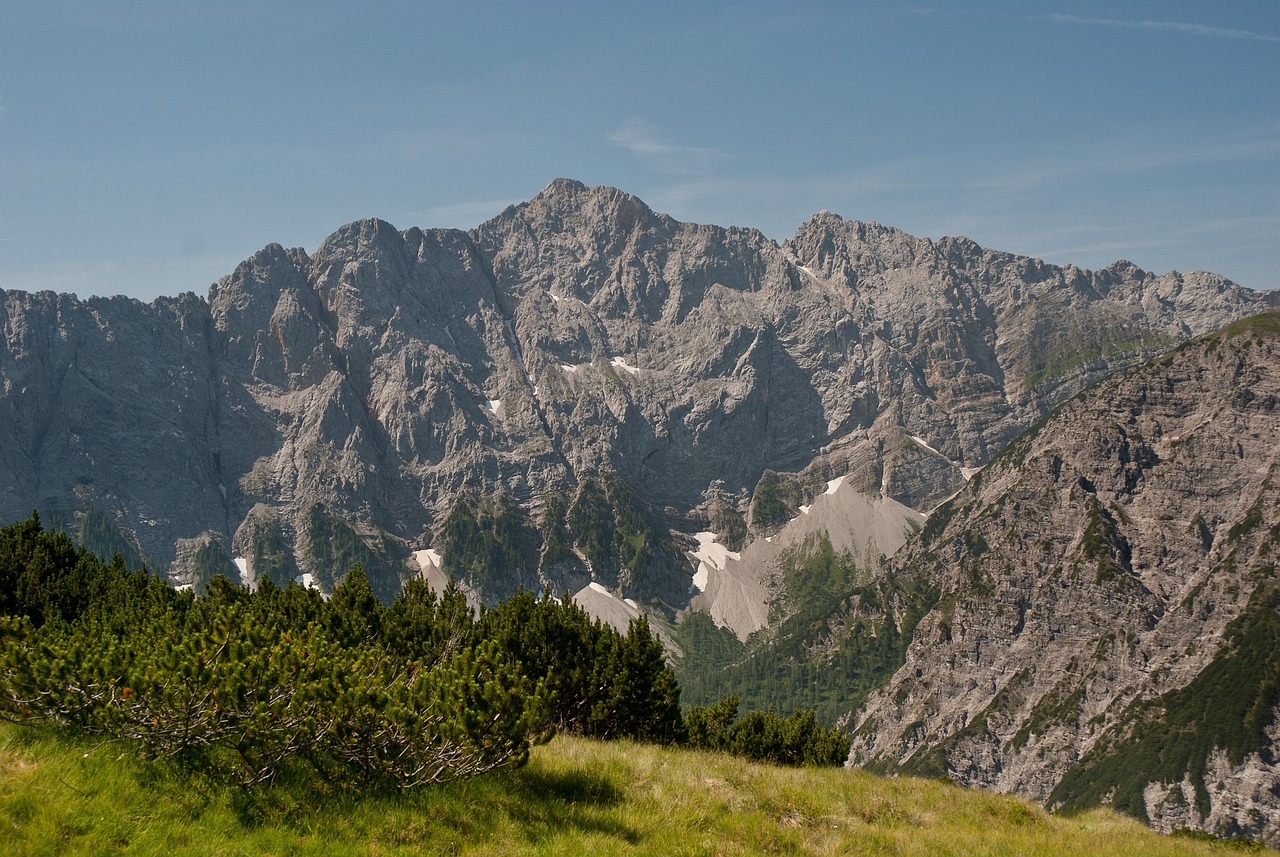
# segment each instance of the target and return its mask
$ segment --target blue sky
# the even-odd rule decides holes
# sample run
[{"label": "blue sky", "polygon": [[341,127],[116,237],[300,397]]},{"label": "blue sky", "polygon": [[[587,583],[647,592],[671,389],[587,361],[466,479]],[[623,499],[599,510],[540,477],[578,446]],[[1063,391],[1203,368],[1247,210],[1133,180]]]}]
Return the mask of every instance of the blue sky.
[{"label": "blue sky", "polygon": [[378,216],[400,227],[472,227],[562,176],[620,187],[681,220],[752,226],[781,241],[817,210],[886,223],[929,238],[962,234],[990,247],[1095,268],[1124,257],[1151,271],[1210,269],[1256,289],[1280,286],[1280,2],[671,3],[395,2],[0,2],[0,288],[152,297],[206,288],[271,241],[313,250],[329,232],[357,218]]}]

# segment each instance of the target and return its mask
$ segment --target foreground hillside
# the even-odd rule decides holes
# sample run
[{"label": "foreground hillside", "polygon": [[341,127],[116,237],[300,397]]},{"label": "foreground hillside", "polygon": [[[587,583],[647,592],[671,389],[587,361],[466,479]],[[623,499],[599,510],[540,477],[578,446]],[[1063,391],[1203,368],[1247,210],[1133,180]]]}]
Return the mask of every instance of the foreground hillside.
[{"label": "foreground hillside", "polygon": [[561,737],[535,749],[528,765],[517,771],[391,797],[353,799],[278,786],[253,805],[199,788],[164,769],[142,767],[113,746],[57,740],[15,727],[0,726],[0,850],[11,855],[111,853],[182,855],[259,854],[606,854],[1021,854],[1025,855],[1094,854],[1201,855],[1232,853],[1232,845],[1157,834],[1106,810],[1071,817],[1053,816],[1019,799],[964,790],[942,782],[909,778],[881,779],[858,771],[775,768],[721,755]]}]

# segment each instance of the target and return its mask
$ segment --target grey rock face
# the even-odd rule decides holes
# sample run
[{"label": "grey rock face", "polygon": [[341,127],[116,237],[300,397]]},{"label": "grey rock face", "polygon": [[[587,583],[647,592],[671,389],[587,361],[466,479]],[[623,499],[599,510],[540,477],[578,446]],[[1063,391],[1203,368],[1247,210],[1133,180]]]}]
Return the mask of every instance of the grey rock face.
[{"label": "grey rock face", "polygon": [[[942,586],[941,602],[917,627],[903,667],[850,718],[857,735],[851,758],[856,763],[887,763],[1051,802],[1071,799],[1062,779],[1073,767],[1143,734],[1137,726],[1187,698],[1225,693],[1212,677],[1230,664],[1246,611],[1263,623],[1277,584],[1273,565],[1280,542],[1280,487],[1276,483],[1280,429],[1280,318],[1270,312],[1184,346],[1127,376],[1103,383],[1066,403],[1045,425],[1010,444],[954,501],[934,513],[922,536],[892,559],[894,570],[927,574]],[[1157,827],[1193,826],[1280,840],[1275,712],[1269,708],[1254,714],[1274,723],[1262,743],[1232,761],[1225,745],[1204,759],[1207,813],[1196,808],[1191,768],[1151,775],[1140,803]],[[1245,684],[1266,680],[1258,664],[1238,677]],[[1208,702],[1210,710],[1229,705],[1224,695]]]},{"label": "grey rock face", "polygon": [[[0,294],[0,422],[0,515],[16,519],[39,507],[72,521],[92,510],[111,522],[154,565],[186,580],[191,539],[213,540],[249,566],[270,531],[273,574],[306,573],[334,547],[317,545],[317,520],[339,519],[399,568],[465,490],[506,493],[535,514],[547,492],[573,489],[586,474],[612,470],[658,510],[701,515],[713,500],[744,512],[763,469],[801,473],[816,495],[832,477],[926,510],[964,484],[960,469],[982,465],[1011,438],[1086,384],[1263,306],[1265,297],[1208,274],[1153,276],[1123,263],[1093,274],[987,250],[960,238],[931,242],[887,228],[818,214],[781,246],[753,230],[679,223],[621,192],[559,179],[528,203],[512,207],[473,231],[396,229],[379,220],[350,223],[309,254],[271,244],[213,287],[206,301],[191,295],[151,303],[12,292]],[[693,570],[676,561],[655,572],[666,579],[643,595],[678,607]],[[582,569],[571,562],[573,581],[542,569],[547,585],[581,584]],[[588,570],[594,579],[617,579],[616,570]]]}]

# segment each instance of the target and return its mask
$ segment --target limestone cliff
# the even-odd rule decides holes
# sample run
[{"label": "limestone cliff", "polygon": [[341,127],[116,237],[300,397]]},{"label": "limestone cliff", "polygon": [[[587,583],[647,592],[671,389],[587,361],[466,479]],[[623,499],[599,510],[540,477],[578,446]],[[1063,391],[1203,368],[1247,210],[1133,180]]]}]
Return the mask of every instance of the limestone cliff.
[{"label": "limestone cliff", "polygon": [[[668,610],[686,604],[694,570],[667,532],[706,529],[713,508],[748,517],[756,487],[765,471],[791,474],[798,505],[820,495],[833,478],[924,511],[965,484],[963,478],[1054,406],[1093,381],[1264,306],[1266,297],[1207,274],[1153,276],[1123,262],[1093,273],[984,249],[962,238],[931,241],[821,213],[781,246],[753,230],[680,223],[621,191],[557,179],[537,196],[470,231],[397,229],[377,219],[345,225],[312,253],[270,245],[214,285],[206,300],[190,294],[151,303],[12,291],[0,294],[0,422],[0,516],[19,519],[35,508],[106,547],[118,546],[184,585],[232,568],[246,580],[307,574],[324,587],[358,560],[386,597],[439,532],[471,526],[457,505],[496,497],[525,517],[509,540],[502,515],[481,527],[508,550],[518,541],[533,556],[499,569],[486,586],[583,586],[595,579],[617,594]],[[595,522],[590,534],[551,513],[579,508],[585,478],[614,478],[634,495],[632,521]],[[749,520],[748,541],[764,531]],[[609,549],[590,549],[602,532]]]}]

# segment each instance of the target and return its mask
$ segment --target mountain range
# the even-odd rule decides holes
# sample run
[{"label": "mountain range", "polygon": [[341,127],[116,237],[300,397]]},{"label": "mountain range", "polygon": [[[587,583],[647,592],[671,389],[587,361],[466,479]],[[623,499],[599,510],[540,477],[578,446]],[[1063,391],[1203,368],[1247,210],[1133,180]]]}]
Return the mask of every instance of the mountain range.
[{"label": "mountain range", "polygon": [[[492,602],[523,588],[571,592],[597,616],[619,624],[646,611],[675,638],[684,617],[704,613],[738,639],[764,647],[789,612],[787,563],[822,540],[881,586],[883,599],[840,598],[799,657],[818,670],[852,634],[896,631],[902,641],[881,682],[843,709],[858,764],[939,774],[1065,806],[1110,800],[1164,828],[1186,826],[1274,838],[1280,834],[1275,764],[1274,659],[1240,655],[1273,631],[1276,412],[1275,316],[1239,322],[1280,303],[1208,272],[1151,274],[1123,261],[1093,272],[983,248],[964,238],[929,239],[820,212],[782,244],[750,229],[680,223],[620,191],[562,179],[470,231],[399,229],[376,219],[348,224],[311,253],[270,244],[200,295],[152,301],[1,291],[0,515],[16,520],[35,510],[85,543],[198,589],[213,575],[302,581],[326,590],[356,562],[388,599],[410,575],[458,578],[477,600]],[[1158,770],[1120,770],[1188,710],[1242,682],[1252,688],[1248,736],[1211,733],[1206,747]]]}]

